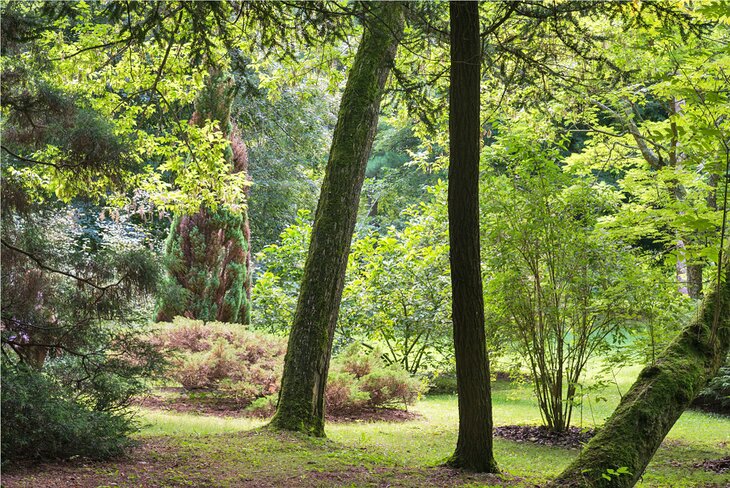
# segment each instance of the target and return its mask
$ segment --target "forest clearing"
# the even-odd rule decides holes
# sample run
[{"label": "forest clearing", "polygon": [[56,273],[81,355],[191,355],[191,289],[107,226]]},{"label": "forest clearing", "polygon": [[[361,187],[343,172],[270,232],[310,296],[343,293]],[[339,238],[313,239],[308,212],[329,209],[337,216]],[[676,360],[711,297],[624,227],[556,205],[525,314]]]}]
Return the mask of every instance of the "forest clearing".
[{"label": "forest clearing", "polygon": [[3,487],[112,487],[506,486],[559,488],[730,487],[730,3],[724,0],[582,1],[578,0],[444,1],[4,1],[0,2],[1,177],[1,465]]},{"label": "forest clearing", "polygon": [[[263,429],[266,420],[246,416],[232,417],[228,411],[215,414],[180,413],[161,409],[141,409],[140,416],[143,428],[136,438],[140,444],[129,456],[113,462],[71,461],[44,465],[9,474],[5,479],[6,486],[355,486],[537,486],[556,476],[579,451],[576,447],[541,445],[542,439],[527,436],[519,441],[495,437],[495,454],[500,460],[505,476],[466,473],[441,466],[455,440],[455,426],[458,420],[455,397],[450,395],[425,396],[409,411],[419,416],[411,420],[391,422],[366,420],[346,421],[334,420],[327,428],[328,440],[312,440],[302,436],[277,433]],[[665,487],[726,486],[730,481],[730,467],[727,452],[730,441],[730,418],[700,411],[689,411],[682,416],[660,448],[638,486]],[[531,389],[527,385],[515,386],[505,381],[497,381],[493,386],[493,410],[496,425],[539,425],[540,418]],[[597,395],[606,397],[606,401],[594,404],[592,414],[584,407],[582,426],[588,430],[610,414],[620,398],[615,384]],[[636,367],[619,374],[617,387],[624,391],[638,372]]]}]

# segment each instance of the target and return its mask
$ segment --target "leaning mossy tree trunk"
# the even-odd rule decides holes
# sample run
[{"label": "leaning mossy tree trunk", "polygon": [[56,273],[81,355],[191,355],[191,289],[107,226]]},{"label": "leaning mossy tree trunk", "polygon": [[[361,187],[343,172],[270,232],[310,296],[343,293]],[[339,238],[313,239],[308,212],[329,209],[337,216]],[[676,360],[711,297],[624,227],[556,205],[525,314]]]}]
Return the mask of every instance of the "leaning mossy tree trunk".
[{"label": "leaning mossy tree trunk", "polygon": [[452,293],[452,310],[459,412],[459,431],[456,451],[447,463],[452,466],[482,472],[498,472],[493,455],[491,398],[489,366],[486,348],[485,323],[481,272],[479,218],[480,88],[481,45],[479,33],[478,2],[451,2],[450,7],[451,46],[450,104],[449,113],[450,161],[448,179],[448,204]]},{"label": "leaning mossy tree trunk", "polygon": [[612,415],[580,454],[552,484],[556,487],[632,487],[638,481],[652,457],[673,425],[709,380],[717,373],[730,348],[730,283],[727,278],[730,268],[730,260],[726,259],[722,274],[716,285],[705,297],[697,314],[690,323],[654,362],[645,368]]},{"label": "leaning mossy tree trunk", "polygon": [[[167,275],[163,283],[157,306],[156,319],[160,321],[168,321],[177,315],[195,319],[248,324],[250,320],[251,263],[249,222],[245,205],[241,205],[242,210],[233,210],[220,207],[214,210],[203,208],[193,215],[175,215],[166,244],[165,264],[167,269]],[[220,130],[231,142],[224,155],[233,173],[247,171],[247,150],[231,121],[231,108],[234,97],[234,85],[231,77],[220,73],[213,73],[196,101],[196,107],[191,123],[203,126],[208,120],[217,123]]]},{"label": "leaning mossy tree trunk", "polygon": [[314,222],[297,306],[289,339],[277,411],[271,423],[274,428],[303,432],[310,435],[324,436],[324,393],[335,327],[338,315],[351,241],[354,230],[366,165],[376,130],[381,96],[392,65],[403,28],[404,6],[399,2],[366,2],[361,5],[364,10],[364,33],[352,66],[341,101],[338,117]]}]

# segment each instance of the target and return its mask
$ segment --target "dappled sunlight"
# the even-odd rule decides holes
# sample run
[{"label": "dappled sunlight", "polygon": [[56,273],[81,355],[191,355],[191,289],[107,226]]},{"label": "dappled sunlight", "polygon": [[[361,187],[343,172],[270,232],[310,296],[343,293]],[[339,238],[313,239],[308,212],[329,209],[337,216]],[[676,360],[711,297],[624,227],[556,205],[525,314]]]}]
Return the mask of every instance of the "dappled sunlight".
[{"label": "dappled sunlight", "polygon": [[162,412],[157,410],[139,409],[137,417],[141,427],[139,437],[174,435],[200,435],[219,434],[251,430],[265,425],[266,421],[258,419],[243,417],[227,417],[196,415]]},{"label": "dappled sunlight", "polygon": [[295,488],[382,487],[712,488],[730,485],[730,25],[727,2],[686,0],[618,1],[161,1],[1,1],[0,251],[1,488],[128,487]]}]

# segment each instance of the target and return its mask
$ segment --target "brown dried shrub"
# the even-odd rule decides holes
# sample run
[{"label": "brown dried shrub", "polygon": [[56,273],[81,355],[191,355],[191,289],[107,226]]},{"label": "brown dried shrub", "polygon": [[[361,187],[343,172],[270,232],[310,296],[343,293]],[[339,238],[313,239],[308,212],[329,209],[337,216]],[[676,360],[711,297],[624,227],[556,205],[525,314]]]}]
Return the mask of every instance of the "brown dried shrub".
[{"label": "brown dried shrub", "polygon": [[351,374],[344,372],[333,371],[329,375],[325,393],[325,401],[328,413],[335,414],[351,413],[362,409],[367,403],[369,398],[368,394],[363,392],[358,388],[359,384],[357,378]]},{"label": "brown dried shrub", "polygon": [[220,397],[243,406],[258,398],[278,392],[286,345],[284,339],[248,331],[244,326],[236,324],[208,323],[177,317],[174,323],[163,327],[153,339],[167,349],[175,353],[167,377],[177,382],[187,390],[208,390]]},{"label": "brown dried shrub", "polygon": [[[173,324],[165,325],[152,339],[159,345],[175,353],[167,376],[189,391],[204,390],[216,397],[239,407],[251,406],[253,414],[265,416],[275,410],[275,397],[279,391],[286,346],[286,339],[248,330],[239,324],[207,323],[178,317]],[[384,366],[379,351],[368,351],[354,345],[334,359],[325,393],[327,412],[333,414],[356,414],[364,409],[391,407],[406,407],[414,403],[423,391],[423,384],[417,379],[413,378],[399,365]]]}]

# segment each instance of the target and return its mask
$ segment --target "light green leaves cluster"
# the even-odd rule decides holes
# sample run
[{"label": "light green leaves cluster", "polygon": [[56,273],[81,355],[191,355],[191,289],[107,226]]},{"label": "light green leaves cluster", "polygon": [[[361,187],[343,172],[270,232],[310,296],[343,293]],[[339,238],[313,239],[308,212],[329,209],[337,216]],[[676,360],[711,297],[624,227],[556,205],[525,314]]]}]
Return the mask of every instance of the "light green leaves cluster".
[{"label": "light green leaves cluster", "polygon": [[[245,205],[245,192],[250,183],[245,172],[232,172],[225,155],[230,146],[230,140],[223,136],[216,123],[208,121],[204,125],[180,124],[180,128],[185,130],[185,139],[181,140],[173,135],[157,137],[145,134],[140,140],[140,153],[154,156],[163,162],[153,171],[149,171],[139,180],[139,187],[148,192],[151,200],[158,208],[190,213],[196,212],[202,203],[208,208],[214,210],[221,205],[233,211],[242,210]],[[165,179],[165,175],[175,175],[172,181]]]},{"label": "light green leaves cluster", "polygon": [[[59,147],[49,145],[27,155],[31,159],[57,164],[24,168],[23,179],[27,186],[37,185],[36,195],[49,191],[64,202],[79,195],[118,204],[126,202],[125,192],[129,187],[143,189],[149,196],[150,201],[163,210],[192,211],[204,204],[211,208],[221,205],[234,209],[244,204],[243,192],[248,184],[242,174],[232,175],[224,154],[228,143],[211,123],[199,127],[188,122],[193,101],[208,75],[206,66],[190,64],[193,53],[190,43],[177,42],[175,36],[186,27],[174,25],[176,17],[168,17],[157,29],[168,33],[169,39],[131,40],[119,24],[104,21],[99,15],[101,6],[78,4],[75,18],[63,17],[27,50],[7,62],[32,63],[41,51],[48,61],[37,71],[38,81],[73,98],[76,105],[93,112],[108,123],[113,136],[128,146],[123,156],[126,168],[113,182],[103,177],[105,165],[114,166],[118,161],[98,161],[100,168],[96,177],[79,182],[77,172],[62,169],[68,157]],[[218,67],[225,67],[228,58],[224,47],[218,41],[216,61]],[[130,22],[139,21],[138,14],[132,12]],[[211,40],[214,46],[217,41],[214,36]]]},{"label": "light green leaves cluster", "polygon": [[[389,228],[380,233],[373,229],[365,229],[353,240],[340,312],[337,341],[339,347],[358,340],[373,347],[383,347],[386,362],[400,364],[411,373],[422,372],[448,362],[451,358],[450,337],[450,286],[448,260],[448,240],[446,220],[446,185],[442,182],[432,190],[432,199],[405,211],[406,224],[403,229]],[[281,234],[279,243],[267,246],[258,256],[259,265],[264,271],[257,275],[253,291],[255,326],[266,330],[287,333],[294,310],[311,231],[307,213],[300,212],[299,218]]]}]

